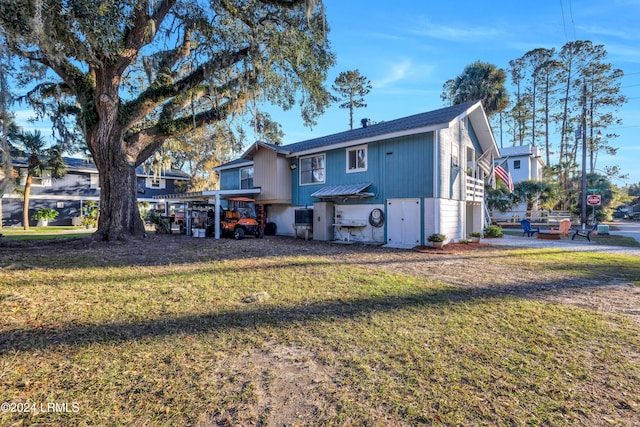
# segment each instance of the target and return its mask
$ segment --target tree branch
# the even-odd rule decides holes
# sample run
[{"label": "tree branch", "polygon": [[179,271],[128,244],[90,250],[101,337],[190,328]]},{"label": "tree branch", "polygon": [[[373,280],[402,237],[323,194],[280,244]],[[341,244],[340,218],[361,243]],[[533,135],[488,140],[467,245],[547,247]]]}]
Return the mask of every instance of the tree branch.
[{"label": "tree branch", "polygon": [[162,0],[155,9],[153,15],[149,16],[148,13],[149,3],[145,2],[140,6],[135,8],[135,12],[133,18],[133,24],[129,31],[125,32],[124,37],[124,48],[120,55],[119,59],[114,66],[114,72],[119,77],[129,65],[134,61],[140,50],[143,46],[153,41],[157,30],[161,25],[166,16],[175,4],[176,0]]},{"label": "tree branch", "polygon": [[[128,158],[138,166],[159,148],[169,136],[165,129],[166,123],[164,125],[160,123],[154,126],[129,135],[125,139],[125,148]],[[192,131],[194,123],[196,128],[224,120],[229,114],[242,108],[246,102],[246,98],[242,97],[239,97],[229,100],[218,107],[199,113],[195,117],[187,116],[172,121],[173,128],[177,129],[169,135],[173,137],[182,136]]]},{"label": "tree branch", "polygon": [[130,129],[134,124],[152,112],[166,100],[193,89],[199,85],[205,78],[207,72],[218,71],[237,63],[249,56],[250,49],[248,47],[235,52],[224,55],[220,55],[208,62],[199,66],[196,70],[179,81],[175,83],[159,87],[155,83],[139,95],[137,99],[122,106],[125,111],[130,111],[124,128]]}]

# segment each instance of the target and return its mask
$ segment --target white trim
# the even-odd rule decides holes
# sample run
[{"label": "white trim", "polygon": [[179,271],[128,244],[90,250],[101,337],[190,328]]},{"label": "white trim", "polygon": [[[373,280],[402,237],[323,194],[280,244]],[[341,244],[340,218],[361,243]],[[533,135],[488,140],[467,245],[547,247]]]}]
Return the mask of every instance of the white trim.
[{"label": "white trim", "polygon": [[[298,185],[301,186],[316,185],[325,184],[326,182],[327,159],[326,152],[322,152],[302,157],[298,158],[298,165],[299,177]],[[324,173],[323,180],[321,181],[305,183],[302,183],[302,170],[301,163],[303,159],[318,157],[322,157],[320,156],[324,157]]]},{"label": "white trim", "polygon": [[241,162],[235,163],[232,165],[226,165],[228,166],[223,165],[212,169],[217,172],[225,170],[233,169],[242,167],[253,166],[255,162],[251,161],[247,161],[245,162]]},{"label": "white trim", "polygon": [[[368,170],[368,144],[363,144],[365,145],[361,145],[353,147],[349,147],[345,149],[346,163],[346,174],[352,173],[365,172]],[[364,158],[364,168],[358,168],[350,169],[350,160],[349,155],[350,153],[359,150],[364,150],[365,155]]]}]

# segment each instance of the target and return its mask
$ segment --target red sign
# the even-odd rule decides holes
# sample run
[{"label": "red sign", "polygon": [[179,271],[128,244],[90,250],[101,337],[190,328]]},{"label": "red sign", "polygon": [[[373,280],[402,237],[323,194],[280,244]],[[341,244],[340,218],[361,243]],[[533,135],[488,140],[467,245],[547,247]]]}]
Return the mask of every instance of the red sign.
[{"label": "red sign", "polygon": [[599,195],[588,195],[587,198],[587,204],[593,206],[597,206],[601,205],[601,196]]}]

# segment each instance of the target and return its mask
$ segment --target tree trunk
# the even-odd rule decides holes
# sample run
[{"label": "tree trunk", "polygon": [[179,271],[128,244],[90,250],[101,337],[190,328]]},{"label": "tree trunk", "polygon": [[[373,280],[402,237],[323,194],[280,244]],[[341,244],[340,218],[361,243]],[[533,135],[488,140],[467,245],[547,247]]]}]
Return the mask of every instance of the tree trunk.
[{"label": "tree trunk", "polygon": [[31,186],[33,177],[31,173],[28,173],[25,182],[24,194],[23,207],[23,230],[29,230],[29,203]]},{"label": "tree trunk", "polygon": [[96,101],[96,108],[99,118],[93,129],[88,140],[88,144],[99,173],[100,191],[100,198],[98,222],[98,229],[93,238],[107,241],[128,240],[144,237],[145,233],[144,225],[137,204],[137,192],[136,161],[127,156],[124,143],[124,129],[118,121],[118,109],[119,101],[117,91],[117,79],[106,73],[97,75],[97,86],[102,89]]},{"label": "tree trunk", "polygon": [[135,167],[124,162],[114,162],[110,164],[97,166],[100,174],[100,199],[98,223],[98,229],[95,236],[102,240],[113,241],[144,237],[145,233],[144,224],[140,215],[137,203],[137,179]]}]

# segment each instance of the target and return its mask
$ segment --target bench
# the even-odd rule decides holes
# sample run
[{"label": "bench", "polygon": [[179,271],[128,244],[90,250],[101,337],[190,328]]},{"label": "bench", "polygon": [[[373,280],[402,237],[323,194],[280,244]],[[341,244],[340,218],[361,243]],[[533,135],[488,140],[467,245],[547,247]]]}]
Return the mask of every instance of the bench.
[{"label": "bench", "polygon": [[572,240],[574,240],[576,236],[581,237],[585,237],[590,243],[590,235],[593,233],[597,233],[597,229],[598,223],[595,223],[591,229],[584,229],[586,230],[579,229],[575,231],[572,237]]}]

